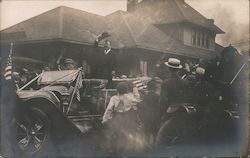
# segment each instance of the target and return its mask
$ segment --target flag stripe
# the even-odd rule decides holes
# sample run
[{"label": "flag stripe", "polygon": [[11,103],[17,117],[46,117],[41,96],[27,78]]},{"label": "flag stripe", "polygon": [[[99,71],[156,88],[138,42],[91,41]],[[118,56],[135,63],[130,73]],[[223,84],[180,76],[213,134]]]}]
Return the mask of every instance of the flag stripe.
[{"label": "flag stripe", "polygon": [[13,43],[11,43],[10,50],[7,61],[5,69],[4,76],[6,80],[11,80],[12,78],[12,55]]},{"label": "flag stripe", "polygon": [[10,75],[11,77],[12,73],[11,71],[7,71],[4,75],[5,77]]},{"label": "flag stripe", "polygon": [[5,71],[13,69],[12,68],[12,66],[7,66],[5,69]]},{"label": "flag stripe", "polygon": [[5,77],[6,80],[11,80],[13,78],[10,76]]},{"label": "flag stripe", "polygon": [[137,80],[132,82],[135,84],[140,83],[143,81],[139,80]]},{"label": "flag stripe", "polygon": [[139,83],[135,85],[138,86],[136,87],[143,86],[143,84],[141,83]]},{"label": "flag stripe", "polygon": [[147,87],[147,85],[146,84],[141,81],[143,80],[137,80],[132,82],[134,83],[132,84],[136,84],[135,85],[138,89],[139,90],[146,89]]}]

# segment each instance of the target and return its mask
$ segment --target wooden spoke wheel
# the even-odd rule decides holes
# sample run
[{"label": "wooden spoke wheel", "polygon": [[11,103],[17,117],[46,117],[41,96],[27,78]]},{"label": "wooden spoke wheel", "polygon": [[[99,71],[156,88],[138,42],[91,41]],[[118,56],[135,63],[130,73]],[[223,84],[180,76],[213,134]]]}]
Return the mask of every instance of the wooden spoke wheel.
[{"label": "wooden spoke wheel", "polygon": [[32,156],[42,152],[46,147],[48,145],[50,130],[48,119],[45,114],[41,111],[37,109],[33,109],[28,112],[24,114],[19,118],[14,120],[15,129],[14,142],[16,147],[24,154],[28,156]]}]

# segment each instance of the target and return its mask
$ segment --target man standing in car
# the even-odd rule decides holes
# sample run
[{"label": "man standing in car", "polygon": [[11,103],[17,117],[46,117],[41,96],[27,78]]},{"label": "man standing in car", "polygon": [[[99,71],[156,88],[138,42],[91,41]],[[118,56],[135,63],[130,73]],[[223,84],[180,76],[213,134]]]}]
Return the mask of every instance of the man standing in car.
[{"label": "man standing in car", "polygon": [[177,73],[182,67],[181,63],[180,65],[180,60],[175,58],[170,58],[169,57],[168,62],[163,63],[168,67],[169,71],[169,77],[163,81],[161,89],[160,102],[160,103],[162,110],[161,110],[163,113],[167,111],[168,106],[186,102],[187,100],[187,88],[188,88],[187,84]]},{"label": "man standing in car", "polygon": [[94,43],[94,50],[91,56],[91,65],[92,77],[102,79],[106,79],[108,80],[108,84],[107,87],[112,87],[112,73],[114,73],[114,71],[116,64],[116,59],[115,54],[111,48],[111,44],[109,40],[105,40],[104,43],[104,49],[100,51],[98,48],[99,43],[104,39],[110,36],[107,32],[105,32],[100,35],[98,35]]}]

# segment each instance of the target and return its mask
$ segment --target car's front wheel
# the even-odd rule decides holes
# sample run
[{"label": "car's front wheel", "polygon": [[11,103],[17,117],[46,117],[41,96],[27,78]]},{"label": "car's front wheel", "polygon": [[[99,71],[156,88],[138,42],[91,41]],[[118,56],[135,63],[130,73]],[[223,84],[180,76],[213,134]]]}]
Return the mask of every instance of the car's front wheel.
[{"label": "car's front wheel", "polygon": [[14,130],[13,141],[14,145],[18,152],[17,153],[21,155],[24,155],[28,157],[34,157],[41,154],[43,152],[44,152],[47,147],[49,143],[50,137],[50,124],[48,120],[48,118],[41,110],[34,108],[35,109],[30,109],[21,114],[19,114],[19,117],[16,117],[13,122],[14,122]]}]

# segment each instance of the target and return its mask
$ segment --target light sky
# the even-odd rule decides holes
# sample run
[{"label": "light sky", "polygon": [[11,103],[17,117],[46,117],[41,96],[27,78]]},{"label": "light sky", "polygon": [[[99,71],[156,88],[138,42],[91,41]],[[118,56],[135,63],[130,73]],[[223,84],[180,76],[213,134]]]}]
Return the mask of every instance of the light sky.
[{"label": "light sky", "polygon": [[[62,5],[86,11],[101,15],[106,15],[111,13],[117,10],[126,10],[126,0],[65,0],[61,1],[57,0],[2,0],[0,3],[1,12],[1,16],[0,30],[1,30],[25,20]],[[242,40],[248,40],[249,36],[249,0],[188,0],[184,0],[195,9],[208,18],[211,18],[215,19],[215,24],[219,27],[227,33],[219,36],[218,35],[217,42],[223,45],[226,45],[230,43],[236,43]]]},{"label": "light sky", "polygon": [[239,49],[237,50],[244,51],[249,51],[249,42],[245,42],[245,41],[249,41],[249,10],[250,6],[249,2],[250,0],[186,0],[186,2],[206,17],[215,19],[215,24],[221,28],[226,33],[222,35],[217,35],[216,41],[224,46],[229,46],[227,45],[231,44]]}]

